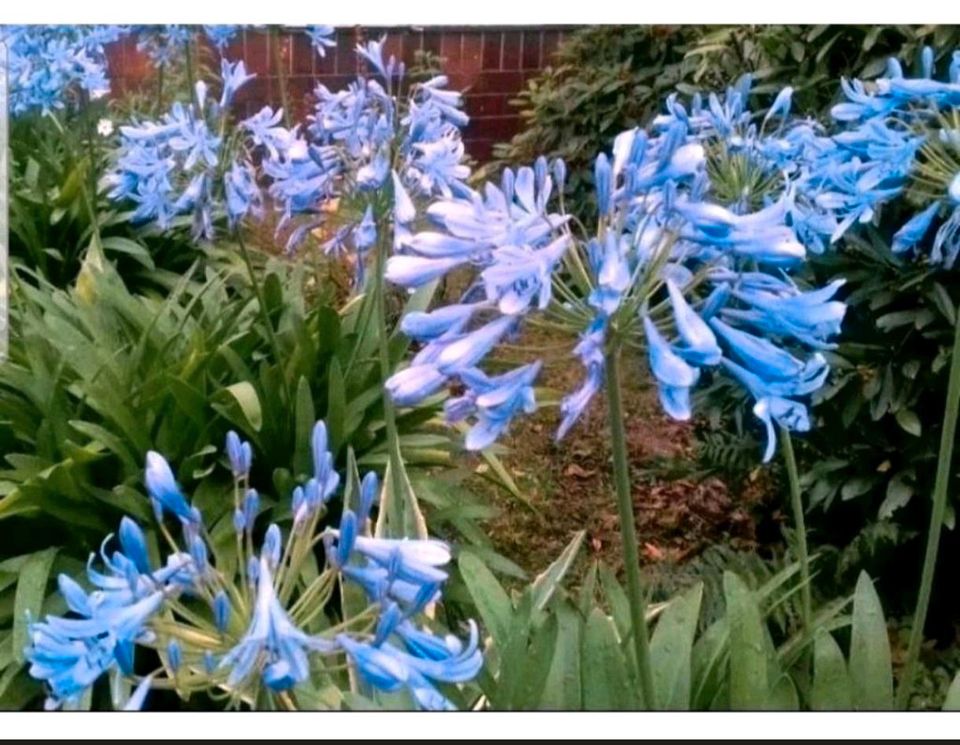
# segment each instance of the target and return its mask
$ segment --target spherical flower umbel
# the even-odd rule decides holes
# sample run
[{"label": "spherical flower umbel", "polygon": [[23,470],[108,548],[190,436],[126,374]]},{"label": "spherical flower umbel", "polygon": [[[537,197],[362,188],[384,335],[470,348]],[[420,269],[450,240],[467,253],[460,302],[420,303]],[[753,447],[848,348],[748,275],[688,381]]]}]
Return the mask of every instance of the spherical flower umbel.
[{"label": "spherical flower umbel", "polygon": [[[438,200],[425,211],[433,226],[400,240],[400,252],[387,262],[387,279],[404,287],[419,287],[461,267],[474,267],[477,276],[456,305],[406,319],[401,328],[423,345],[407,368],[390,377],[385,387],[399,406],[415,406],[456,379],[466,392],[446,402],[447,421],[471,420],[466,442],[468,449],[486,448],[507,430],[513,417],[536,408],[533,386],[539,361],[493,377],[480,367],[501,341],[521,333],[524,322],[544,314],[551,324],[580,335],[573,352],[587,373],[582,386],[562,399],[558,438],[566,435],[604,385],[608,358],[626,347],[645,347],[664,411],[675,420],[692,417],[691,392],[705,373],[731,376],[755,399],[754,413],[765,424],[769,437],[763,460],[773,457],[776,434],[774,423],[799,431],[811,426],[803,398],[823,385],[829,368],[816,350],[831,347],[831,337],[839,332],[845,306],[833,298],[839,284],[806,293],[785,274],[805,261],[811,225],[823,230],[817,203],[798,184],[810,185],[807,170],[792,172],[767,157],[771,141],[788,142],[790,91],[780,94],[758,130],[746,103],[751,81],[745,77],[721,99],[712,94],[707,108],[698,97],[689,113],[674,96],[648,132],[633,128],[615,137],[610,155],[599,153],[593,167],[598,220],[594,234],[585,234],[552,187],[566,175],[564,164],[538,159],[534,166],[505,171],[501,182]],[[706,155],[717,151],[715,140],[742,156],[756,159],[768,191],[745,200],[742,190],[731,204],[721,202],[722,185],[713,182]]]},{"label": "spherical flower umbel", "polygon": [[[31,675],[45,682],[48,692],[47,709],[75,704],[105,673],[120,675],[137,686],[122,708],[141,708],[151,687],[171,687],[182,692],[204,690],[227,701],[231,707],[253,707],[268,697],[280,708],[300,708],[297,686],[307,684],[312,672],[341,679],[345,688],[344,662],[357,668],[364,692],[408,690],[412,707],[435,709],[454,707],[435,685],[469,682],[483,663],[473,622],[466,645],[453,636],[438,636],[418,619],[426,608],[440,599],[451,549],[437,540],[391,540],[370,536],[369,516],[378,497],[379,481],[371,472],[360,483],[355,509],[344,509],[338,528],[320,531],[318,524],[340,482],[328,445],[325,425],[318,421],[311,438],[315,475],[302,487],[295,489],[290,510],[294,520],[285,537],[276,522],[267,526],[259,549],[254,547],[260,495],[247,487],[253,450],[235,431],[228,434],[226,448],[234,483],[233,525],[236,541],[213,541],[214,529],[181,491],[169,463],[156,451],[148,455],[145,481],[155,507],[167,559],[158,566],[140,525],[124,517],[116,537],[107,536],[100,553],[101,570],[91,555],[86,578],[90,591],[65,574],[59,577],[59,588],[70,612],[65,616],[49,616],[32,624],[26,654]],[[357,585],[369,602],[357,615],[331,624],[337,585]],[[318,574],[304,571],[318,543],[326,549],[327,563]],[[180,523],[181,540],[176,542],[166,522],[173,517]]]}]

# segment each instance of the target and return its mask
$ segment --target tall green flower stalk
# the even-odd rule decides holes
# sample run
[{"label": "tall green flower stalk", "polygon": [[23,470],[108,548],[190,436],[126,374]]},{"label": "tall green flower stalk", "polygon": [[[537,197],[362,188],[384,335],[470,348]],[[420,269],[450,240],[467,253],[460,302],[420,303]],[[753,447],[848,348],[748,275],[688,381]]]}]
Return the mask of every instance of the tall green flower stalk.
[{"label": "tall green flower stalk", "polygon": [[648,632],[645,619],[646,613],[646,601],[639,568],[638,542],[636,532],[624,421],[624,411],[621,394],[620,369],[620,349],[616,347],[607,353],[605,362],[607,374],[606,388],[610,431],[612,443],[614,480],[624,558],[633,639],[642,705],[647,709],[654,709],[656,705],[650,656]]},{"label": "tall green flower stalk", "polygon": [[933,496],[933,502],[917,603],[913,618],[905,665],[897,694],[897,708],[904,711],[908,706],[930,601],[941,532],[946,510],[953,452],[960,406],[960,322],[956,322],[948,385]]},{"label": "tall green flower stalk", "polygon": [[804,510],[797,464],[790,432],[786,427],[780,426],[784,463],[788,477],[790,496],[790,505],[795,531],[795,548],[800,567],[801,585],[801,616],[804,634],[811,632],[812,605],[810,567]]},{"label": "tall green flower stalk", "polygon": [[273,65],[276,72],[279,92],[283,113],[284,125],[289,129],[292,125],[292,114],[290,110],[287,80],[287,74],[284,68],[282,51],[281,50],[281,30],[277,25],[270,28],[269,40],[272,56]]}]

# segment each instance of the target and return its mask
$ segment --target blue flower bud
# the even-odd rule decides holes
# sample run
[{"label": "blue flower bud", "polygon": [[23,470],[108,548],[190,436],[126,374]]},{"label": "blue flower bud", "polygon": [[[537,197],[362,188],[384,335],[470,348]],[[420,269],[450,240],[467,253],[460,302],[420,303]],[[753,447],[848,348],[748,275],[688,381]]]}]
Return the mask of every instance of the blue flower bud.
[{"label": "blue flower bud", "polygon": [[899,61],[893,57],[887,58],[886,67],[886,77],[896,79],[900,79],[904,77],[902,67]]},{"label": "blue flower bud", "polygon": [[366,523],[373,505],[377,501],[379,494],[379,481],[376,473],[371,471],[366,474],[363,479],[361,485],[358,518],[358,522],[361,528]]},{"label": "blue flower bud", "polygon": [[167,646],[167,656],[170,667],[174,672],[178,671],[182,663],[182,649],[180,644],[176,639],[172,639]]},{"label": "blue flower bud", "polygon": [[611,203],[611,190],[612,186],[611,181],[611,169],[609,161],[606,155],[602,153],[596,157],[594,173],[596,197],[598,212],[601,216],[605,216],[609,214]]},{"label": "blue flower bud", "polygon": [[189,545],[190,553],[197,571],[202,575],[206,574],[209,568],[208,559],[208,552],[207,547],[203,539],[199,536],[194,536]]},{"label": "blue flower bud", "polygon": [[253,489],[249,489],[244,496],[243,509],[245,526],[247,530],[252,530],[257,516],[259,512],[260,500],[257,490]]},{"label": "blue flower bud", "polygon": [[119,539],[123,552],[134,564],[140,572],[150,573],[150,565],[145,537],[140,527],[131,519],[125,516],[121,521],[119,532]]},{"label": "blue flower bud", "polygon": [[319,473],[323,467],[325,462],[325,456],[329,449],[328,444],[328,438],[326,424],[321,420],[316,422],[311,435],[311,445],[315,476]]},{"label": "blue flower bud", "polygon": [[341,567],[347,564],[350,558],[353,548],[358,528],[356,515],[350,510],[345,510],[341,518],[339,539],[337,549],[337,562]]},{"label": "blue flower bud", "polygon": [[501,180],[501,189],[508,203],[513,201],[515,193],[515,174],[511,169],[507,168],[503,172]]},{"label": "blue flower bud", "polygon": [[236,533],[243,533],[246,527],[246,522],[243,510],[238,509],[234,511],[233,520],[233,526]]},{"label": "blue flower bud", "polygon": [[222,633],[226,631],[228,625],[231,607],[229,599],[225,591],[221,590],[214,596],[213,603],[213,612],[215,624],[218,630]]},{"label": "blue flower bud", "polygon": [[543,190],[548,171],[548,164],[545,156],[541,155],[536,160],[534,164],[535,183],[535,187],[538,192]]},{"label": "blue flower bud", "polygon": [[271,524],[268,528],[264,538],[262,553],[265,558],[272,569],[276,567],[279,563],[281,555],[281,535],[279,527],[275,524]]},{"label": "blue flower bud", "polygon": [[251,463],[252,455],[249,443],[242,442],[236,432],[231,430],[226,437],[226,451],[231,465],[231,469],[235,478],[242,478],[248,476]]},{"label": "blue flower bud", "polygon": [[921,53],[921,59],[922,77],[930,79],[932,77],[934,62],[934,50],[929,46],[925,46]]},{"label": "blue flower bud", "polygon": [[[315,510],[320,507],[324,499],[322,492],[320,482],[315,478],[310,478],[304,486],[305,499],[311,510]],[[327,457],[329,461],[329,468],[327,471],[328,474],[332,472],[332,457],[328,452]]]},{"label": "blue flower bud", "polygon": [[148,492],[155,502],[154,506],[155,512],[159,509],[161,516],[164,509],[185,521],[193,521],[195,517],[177,484],[170,466],[164,457],[155,451],[148,451],[146,459],[145,481]]}]

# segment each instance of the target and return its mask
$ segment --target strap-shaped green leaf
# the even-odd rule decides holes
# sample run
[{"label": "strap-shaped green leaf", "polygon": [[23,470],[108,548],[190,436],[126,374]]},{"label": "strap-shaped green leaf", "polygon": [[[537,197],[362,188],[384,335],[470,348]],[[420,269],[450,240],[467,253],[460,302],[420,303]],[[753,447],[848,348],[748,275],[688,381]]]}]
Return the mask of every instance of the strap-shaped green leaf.
[{"label": "strap-shaped green leaf", "polygon": [[468,551],[463,551],[458,560],[460,572],[468,591],[476,606],[484,625],[493,638],[498,650],[503,651],[509,636],[513,608],[509,598],[493,574],[479,557]]},{"label": "strap-shaped green leaf", "polygon": [[814,676],[811,694],[811,708],[816,711],[847,710],[852,709],[852,689],[845,659],[833,636],[821,628],[817,632],[814,643]]},{"label": "strap-shaped green leaf", "polygon": [[670,710],[688,710],[690,701],[691,675],[691,653],[697,627],[703,592],[703,583],[699,583],[668,604],[658,621],[651,640],[650,653],[658,708]]},{"label": "strap-shaped green leaf", "polygon": [[893,687],[891,654],[885,619],[880,602],[870,578],[865,572],[861,572],[855,589],[852,622],[851,646],[849,664],[849,672],[852,684],[852,702],[855,709],[873,711],[893,709]]},{"label": "strap-shaped green leaf", "polygon": [[724,593],[726,598],[729,633],[730,656],[729,669],[730,708],[734,710],[760,710],[767,708],[770,686],[764,640],[764,630],[760,611],[753,594],[740,578],[729,572],[725,572],[723,578]]},{"label": "strap-shaped green leaf", "polygon": [[581,635],[583,623],[576,609],[567,601],[555,604],[558,627],[557,640],[552,663],[545,685],[539,708],[546,710],[559,710],[563,711],[580,710],[582,705],[581,692]]},{"label": "strap-shaped green leaf", "polygon": [[596,607],[588,618],[584,633],[581,672],[583,699],[583,709],[591,711],[604,711],[636,709],[638,699],[628,677],[624,658],[613,622]]},{"label": "strap-shaped green leaf", "polygon": [[51,548],[33,554],[25,561],[20,570],[14,601],[14,610],[12,650],[15,662],[21,664],[25,661],[24,650],[29,641],[28,622],[38,620],[46,593],[47,584],[57,549]]}]

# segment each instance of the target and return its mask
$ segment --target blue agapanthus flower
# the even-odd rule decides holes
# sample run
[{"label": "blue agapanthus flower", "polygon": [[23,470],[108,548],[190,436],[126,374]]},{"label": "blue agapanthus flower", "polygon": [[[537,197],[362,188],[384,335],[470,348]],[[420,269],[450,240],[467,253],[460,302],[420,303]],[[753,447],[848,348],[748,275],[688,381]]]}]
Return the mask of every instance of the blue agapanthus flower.
[{"label": "blue agapanthus flower", "polygon": [[[233,478],[235,547],[225,553],[223,541],[212,542],[213,528],[182,491],[169,464],[158,452],[148,454],[145,481],[166,547],[167,561],[156,566],[147,537],[135,521],[123,517],[117,536],[107,536],[100,550],[100,570],[91,555],[84,586],[66,574],[59,577],[59,589],[69,609],[66,616],[49,616],[30,625],[26,654],[31,675],[47,684],[49,709],[76,703],[104,674],[113,673],[138,684],[123,708],[140,708],[152,686],[224,692],[234,706],[255,706],[261,690],[288,708],[297,707],[296,688],[322,667],[331,675],[347,661],[355,668],[368,696],[406,689],[414,707],[449,710],[453,705],[435,683],[458,684],[474,679],[482,664],[477,627],[470,621],[468,641],[434,632],[421,615],[441,598],[452,551],[440,540],[387,539],[371,536],[370,515],[379,495],[379,479],[371,472],[361,481],[354,508],[344,509],[338,527],[319,532],[320,521],[340,484],[323,422],[317,422],[312,434],[313,476],[293,491],[290,508],[292,524],[285,538],[276,522],[267,526],[256,549],[260,496],[249,487],[252,447],[233,432],[227,434],[226,457]],[[370,602],[362,614],[373,626],[348,618],[334,625],[326,617],[332,589],[338,583],[356,585]],[[318,575],[302,575],[303,562],[319,542],[326,550],[327,564]],[[160,667],[142,676],[138,648],[151,650],[160,658]],[[180,524],[179,542],[169,528],[171,519]]]},{"label": "blue agapanthus flower", "polygon": [[[262,215],[264,186],[261,174],[273,177],[274,195],[282,195],[293,173],[303,175],[304,169],[316,166],[296,129],[291,130],[281,125],[282,113],[266,107],[248,118],[235,122],[231,118],[231,108],[237,92],[255,76],[248,74],[243,61],[232,63],[223,58],[221,62],[222,90],[218,101],[209,100],[208,86],[202,81],[196,84],[194,100],[186,104],[177,101],[159,121],[141,121],[120,128],[121,139],[114,166],[104,179],[111,200],[135,204],[132,216],[134,223],[154,223],[161,229],[169,229],[177,216],[192,215],[193,237],[212,240],[217,220],[223,217],[232,228],[248,216]],[[288,203],[296,202],[298,195],[286,194]],[[302,187],[302,179],[295,182]]]},{"label": "blue agapanthus flower", "polygon": [[920,209],[897,230],[890,248],[896,253],[916,252],[929,262],[951,270],[960,252],[960,138],[945,112],[960,104],[960,54],[953,52],[945,81],[935,80],[935,54],[929,46],[920,52],[920,77],[907,78],[898,60],[889,59],[885,73],[872,81],[841,81],[845,100],[830,110],[842,129],[831,138],[833,145],[810,169],[812,183],[819,188],[818,198],[825,210],[835,213],[840,221],[834,240],[855,222],[872,222],[878,219],[880,208],[911,191],[913,201],[921,200]]},{"label": "blue agapanthus flower", "polygon": [[15,116],[32,111],[39,111],[44,114],[81,104],[83,97],[93,100],[103,97],[110,91],[105,46],[129,32],[127,28],[119,26],[84,26],[0,25],[0,41],[8,48],[7,73],[9,84],[10,112]]},{"label": "blue agapanthus flower", "polygon": [[[831,223],[809,191],[809,171],[804,167],[784,168],[784,153],[822,154],[822,135],[807,123],[788,122],[792,90],[781,91],[762,120],[746,107],[751,81],[746,76],[722,96],[695,97],[689,112],[674,96],[649,130],[625,130],[594,162],[594,189],[599,218],[595,234],[585,235],[557,197],[554,183],[564,183],[564,163],[538,159],[533,167],[505,171],[501,183],[457,192],[436,201],[425,211],[432,227],[404,237],[387,266],[387,279],[406,288],[420,287],[455,269],[472,268],[476,278],[456,305],[412,316],[400,327],[422,345],[409,365],[387,381],[386,388],[398,406],[414,406],[456,382],[465,392],[445,402],[448,422],[471,421],[465,445],[472,450],[487,447],[508,429],[513,417],[536,408],[533,385],[541,364],[535,362],[494,376],[481,369],[486,357],[506,339],[521,332],[524,319],[538,312],[580,334],[573,353],[586,372],[582,385],[561,400],[559,437],[567,434],[605,383],[606,361],[611,350],[635,343],[644,346],[665,413],[678,420],[691,418],[691,393],[705,373],[730,376],[755,399],[754,412],[769,432],[764,461],[774,453],[777,424],[803,432],[811,423],[803,400],[824,383],[829,368],[819,351],[840,331],[845,305],[833,299],[839,285],[804,293],[785,274],[805,262],[808,242],[818,251],[825,223],[831,231],[846,215],[834,209]],[[727,154],[753,161],[765,192],[724,203],[716,197],[706,166],[719,141]],[[883,180],[860,186],[863,199],[847,210],[869,209],[869,199],[889,185]],[[904,158],[915,145],[910,139],[887,138],[888,151]]]},{"label": "blue agapanthus flower", "polygon": [[[447,78],[440,76],[412,85],[405,79],[405,66],[391,56],[384,60],[385,37],[359,46],[356,53],[364,60],[373,75],[359,78],[345,89],[333,92],[321,84],[315,90],[316,105],[301,136],[295,159],[282,158],[265,169],[272,180],[271,193],[284,212],[285,222],[299,215],[307,216],[292,233],[287,247],[290,252],[315,228],[332,221],[328,204],[349,202],[352,209],[336,211],[339,224],[325,226],[332,237],[324,248],[335,253],[348,246],[357,251],[357,281],[363,281],[363,260],[378,222],[388,218],[396,249],[408,233],[422,202],[438,195],[447,196],[466,192],[464,181],[469,175],[460,129],[467,123],[460,94],[447,89]],[[307,30],[319,51],[331,45],[332,27],[313,27]],[[392,206],[387,215],[381,215],[384,194]],[[344,225],[347,213],[356,220]]]}]

